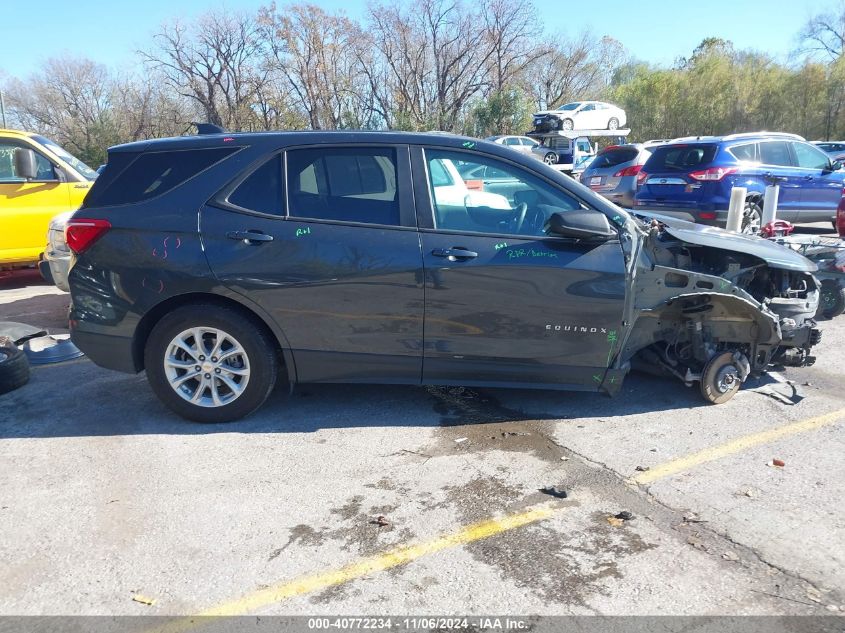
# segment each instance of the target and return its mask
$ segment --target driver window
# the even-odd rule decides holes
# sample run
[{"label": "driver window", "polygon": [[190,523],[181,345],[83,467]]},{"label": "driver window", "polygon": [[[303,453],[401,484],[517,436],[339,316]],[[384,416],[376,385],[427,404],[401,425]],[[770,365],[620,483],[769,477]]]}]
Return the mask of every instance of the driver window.
[{"label": "driver window", "polygon": [[502,235],[547,236],[546,221],[553,214],[584,208],[577,199],[524,170],[492,158],[471,153],[434,150],[426,150],[426,163],[436,229]]}]

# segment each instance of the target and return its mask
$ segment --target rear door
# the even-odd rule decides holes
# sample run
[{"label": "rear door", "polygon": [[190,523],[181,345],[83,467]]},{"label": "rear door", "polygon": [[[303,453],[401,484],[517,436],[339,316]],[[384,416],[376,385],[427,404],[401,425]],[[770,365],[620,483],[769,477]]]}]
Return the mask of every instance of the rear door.
[{"label": "rear door", "polygon": [[759,142],[759,150],[760,166],[751,172],[770,184],[775,178],[779,188],[777,217],[792,222],[796,221],[797,214],[801,206],[802,189],[805,183],[804,176],[807,174],[798,169],[793,156],[789,141],[777,140],[767,140]]},{"label": "rear door", "polygon": [[[69,209],[71,203],[68,184],[61,179],[54,163],[36,148],[18,140],[0,138],[0,233],[0,263],[35,263],[45,248],[49,222],[52,217]],[[33,181],[26,181],[18,176],[15,165],[15,151],[32,148],[36,155],[37,176]]]},{"label": "rear door", "polygon": [[793,150],[798,168],[801,172],[801,195],[800,210],[795,213],[795,221],[813,222],[818,221],[827,221],[835,219],[837,206],[842,197],[843,185],[843,173],[832,170],[829,156],[810,144],[796,141],[792,143]]},{"label": "rear door", "polygon": [[223,284],[261,306],[279,324],[292,350],[299,382],[378,382],[419,383],[421,374],[423,319],[422,261],[411,192],[408,146],[369,145],[297,147],[267,158],[225,190],[201,212],[202,233],[211,269]]},{"label": "rear door", "polygon": [[[484,383],[597,389],[615,352],[621,325],[625,295],[625,267],[619,240],[599,244],[547,236],[544,226],[551,213],[583,208],[584,203],[558,185],[549,182],[515,164],[480,153],[417,147],[414,151],[415,187],[426,282],[424,382],[465,384]],[[490,184],[488,205],[474,205],[472,199],[458,209],[451,199],[443,199],[432,182],[443,163],[449,162],[462,174],[482,170],[501,175],[510,184],[505,188]]]}]

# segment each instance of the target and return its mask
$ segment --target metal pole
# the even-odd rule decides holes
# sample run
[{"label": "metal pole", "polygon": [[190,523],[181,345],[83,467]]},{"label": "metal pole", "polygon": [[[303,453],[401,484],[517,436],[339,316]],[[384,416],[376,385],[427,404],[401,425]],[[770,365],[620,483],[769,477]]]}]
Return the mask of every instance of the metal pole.
[{"label": "metal pole", "polygon": [[5,108],[5,105],[2,91],[0,91],[0,114],[2,117],[2,126],[4,129],[7,128]]},{"label": "metal pole", "polygon": [[731,191],[731,195],[727,219],[726,230],[739,233],[741,229],[746,194],[748,189],[740,187],[734,187]]},{"label": "metal pole", "polygon": [[779,194],[779,186],[776,184],[766,186],[763,206],[761,227],[769,223],[775,221],[776,217]]}]

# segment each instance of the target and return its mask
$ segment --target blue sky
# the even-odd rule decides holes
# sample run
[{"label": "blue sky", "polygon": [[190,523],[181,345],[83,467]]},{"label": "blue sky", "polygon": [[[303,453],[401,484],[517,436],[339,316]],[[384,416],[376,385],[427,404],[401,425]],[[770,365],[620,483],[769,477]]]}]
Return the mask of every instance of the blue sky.
[{"label": "blue sky", "polygon": [[[625,0],[535,0],[546,30],[574,35],[585,29],[620,40],[635,57],[648,62],[667,65],[680,56],[687,56],[704,37],[714,36],[732,40],[737,47],[769,52],[785,62],[796,45],[796,33],[808,18],[830,6],[826,1],[786,0]],[[0,43],[0,76],[24,76],[35,70],[44,59],[66,53],[76,56],[86,56],[119,69],[128,69],[138,66],[135,50],[148,46],[150,36],[162,22],[178,17],[187,19],[209,9],[223,7],[253,11],[267,2],[248,0],[143,0],[139,2],[124,2],[120,0],[43,0],[34,5],[12,0],[3,0],[2,19],[4,27]],[[368,0],[318,0],[314,3],[330,10],[343,8],[350,17],[364,16]]]}]

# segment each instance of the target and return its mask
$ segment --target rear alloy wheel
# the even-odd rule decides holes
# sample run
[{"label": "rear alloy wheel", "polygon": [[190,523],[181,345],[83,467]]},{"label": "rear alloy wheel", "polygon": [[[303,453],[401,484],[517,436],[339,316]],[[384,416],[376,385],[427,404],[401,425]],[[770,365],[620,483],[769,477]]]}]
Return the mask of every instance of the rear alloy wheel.
[{"label": "rear alloy wheel", "polygon": [[608,123],[608,130],[617,130],[619,127],[619,123],[618,119],[614,117],[615,118],[610,118],[610,119]]},{"label": "rear alloy wheel", "polygon": [[568,118],[563,120],[561,125],[561,129],[565,131],[570,131],[574,129],[574,121]]},{"label": "rear alloy wheel", "polygon": [[819,304],[816,317],[823,317],[828,319],[832,319],[842,314],[845,310],[845,289],[838,282],[828,279],[821,282],[821,286],[819,300]]},{"label": "rear alloy wheel", "polygon": [[256,324],[232,308],[210,305],[184,306],[164,317],[155,327],[149,337],[145,351],[145,363],[149,384],[162,402],[181,416],[197,422],[210,423],[233,421],[250,414],[263,404],[275,384],[278,367],[274,343]]},{"label": "rear alloy wheel", "polygon": [[758,235],[762,227],[762,210],[761,201],[756,198],[748,198],[745,203],[741,228],[742,234]]},{"label": "rear alloy wheel", "polygon": [[700,390],[703,397],[712,404],[722,404],[731,399],[739,390],[742,382],[741,373],[730,352],[726,352],[715,356],[706,363],[700,382]]},{"label": "rear alloy wheel", "polygon": [[558,156],[553,152],[549,152],[544,155],[543,162],[548,165],[553,165],[557,164],[558,160]]}]

